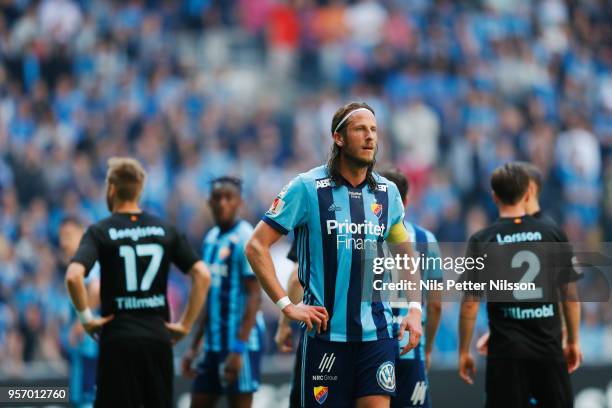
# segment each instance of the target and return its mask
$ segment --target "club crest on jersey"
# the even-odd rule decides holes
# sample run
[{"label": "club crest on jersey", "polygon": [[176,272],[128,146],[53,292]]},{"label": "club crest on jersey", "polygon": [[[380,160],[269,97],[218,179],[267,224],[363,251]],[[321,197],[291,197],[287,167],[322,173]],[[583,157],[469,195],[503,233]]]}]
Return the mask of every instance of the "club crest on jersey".
[{"label": "club crest on jersey", "polygon": [[383,210],[383,205],[379,203],[372,203],[371,205],[371,209],[374,214],[379,218],[381,217]]},{"label": "club crest on jersey", "polygon": [[279,214],[282,210],[285,204],[285,202],[280,197],[276,197],[268,211],[271,214],[275,215]]},{"label": "club crest on jersey", "polygon": [[378,384],[382,389],[386,391],[391,392],[395,391],[396,386],[395,377],[395,370],[394,363],[390,361],[386,361],[380,365],[377,371],[376,375]]},{"label": "club crest on jersey", "polygon": [[313,391],[315,399],[319,404],[323,404],[326,400],[328,396],[328,387],[326,386],[317,386],[313,388]]},{"label": "club crest on jersey", "polygon": [[225,259],[229,255],[231,251],[230,251],[229,247],[224,247],[220,249],[219,254],[219,259],[221,260]]}]

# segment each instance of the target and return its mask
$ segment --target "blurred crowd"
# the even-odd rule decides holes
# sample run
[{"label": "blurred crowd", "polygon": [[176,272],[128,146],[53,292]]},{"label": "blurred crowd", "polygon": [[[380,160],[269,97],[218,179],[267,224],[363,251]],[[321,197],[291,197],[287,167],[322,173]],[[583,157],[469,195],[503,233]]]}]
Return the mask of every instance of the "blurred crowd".
[{"label": "blurred crowd", "polygon": [[[367,101],[375,109],[381,133],[378,166],[397,165],[411,178],[411,196],[407,217],[436,233],[440,241],[460,242],[496,215],[488,190],[489,174],[497,165],[517,158],[535,163],[545,175],[542,208],[562,225],[572,241],[598,251],[598,242],[612,241],[612,0],[477,0],[456,2],[449,0],[150,0],[0,0],[0,368],[6,374],[21,375],[26,363],[63,360],[61,333],[72,316],[62,279],[66,260],[58,255],[58,227],[65,217],[76,217],[88,224],[107,215],[103,183],[107,158],[114,155],[133,155],[143,162],[149,176],[142,203],[146,209],[176,222],[197,248],[211,221],[206,202],[210,179],[229,173],[244,178],[245,218],[254,224],[268,207],[273,197],[294,175],[324,162],[331,144],[330,123],[334,111],[349,100]],[[609,303],[586,303],[583,309],[585,352],[590,361],[612,359],[612,309]],[[456,305],[446,303],[438,348],[449,362],[456,351]],[[180,304],[186,283],[174,276],[170,289],[175,304]]]}]

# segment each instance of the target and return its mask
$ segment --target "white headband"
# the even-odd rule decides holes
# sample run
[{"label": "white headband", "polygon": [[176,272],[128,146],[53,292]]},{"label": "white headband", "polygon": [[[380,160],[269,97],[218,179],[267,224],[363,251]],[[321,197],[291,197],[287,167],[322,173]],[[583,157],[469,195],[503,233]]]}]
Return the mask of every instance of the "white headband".
[{"label": "white headband", "polygon": [[345,116],[338,124],[334,130],[333,134],[334,132],[335,134],[338,130],[347,119],[355,113],[361,111],[367,111],[371,113],[372,112],[368,109],[363,107],[362,108],[358,108],[352,111],[351,111],[347,114]]}]

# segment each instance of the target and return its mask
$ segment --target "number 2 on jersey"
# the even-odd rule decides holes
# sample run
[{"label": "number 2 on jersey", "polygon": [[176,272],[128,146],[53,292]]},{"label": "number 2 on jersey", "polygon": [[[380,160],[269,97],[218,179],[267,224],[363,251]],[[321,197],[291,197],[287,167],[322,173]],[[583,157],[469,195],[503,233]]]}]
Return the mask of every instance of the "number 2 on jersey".
[{"label": "number 2 on jersey", "polygon": [[164,250],[162,246],[158,244],[141,244],[135,246],[135,251],[132,246],[126,245],[119,246],[119,254],[124,260],[126,279],[126,287],[129,292],[138,291],[137,276],[137,271],[136,256],[141,257],[150,255],[151,259],[142,278],[140,285],[140,291],[148,291],[150,288],[159,269],[163,255]]},{"label": "number 2 on jersey", "polygon": [[[528,268],[519,283],[530,283],[534,281],[541,269],[540,261],[537,255],[531,251],[523,250],[516,253],[511,260],[511,264],[512,268],[520,268],[524,263],[528,263]],[[516,289],[512,292],[516,300],[528,300],[541,298],[543,294],[543,289],[537,286],[535,290],[520,290]]]}]

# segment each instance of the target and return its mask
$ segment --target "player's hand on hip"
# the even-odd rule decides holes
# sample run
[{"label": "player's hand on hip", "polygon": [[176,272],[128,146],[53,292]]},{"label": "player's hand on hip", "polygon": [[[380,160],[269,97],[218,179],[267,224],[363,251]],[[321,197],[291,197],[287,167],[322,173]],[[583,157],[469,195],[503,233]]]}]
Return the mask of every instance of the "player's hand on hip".
[{"label": "player's hand on hip", "polygon": [[290,324],[279,320],[279,324],[275,336],[275,342],[277,347],[280,351],[284,353],[292,351],[292,329]]},{"label": "player's hand on hip", "polygon": [[171,342],[174,346],[177,343],[189,333],[190,327],[185,326],[182,322],[170,323],[166,322],[166,327],[169,331],[171,336]]},{"label": "player's hand on hip", "polygon": [[474,381],[473,379],[476,373],[476,369],[475,362],[473,358],[470,353],[461,353],[459,357],[459,375],[463,381],[470,385],[473,385]]},{"label": "player's hand on hip", "polygon": [[241,354],[232,352],[228,354],[228,355],[225,361],[224,370],[224,380],[228,383],[232,383],[238,379],[239,373],[242,366],[242,358]]},{"label": "player's hand on hip", "polygon": [[290,319],[300,321],[305,323],[308,331],[312,330],[316,325],[317,333],[327,330],[327,327],[329,316],[325,308],[321,306],[316,306],[306,305],[302,302],[297,305],[291,304],[285,307],[282,312]]},{"label": "player's hand on hip", "polygon": [[419,343],[422,333],[422,325],[421,320],[422,316],[422,312],[415,308],[410,308],[408,314],[403,319],[400,326],[398,337],[399,341],[403,339],[406,331],[408,331],[409,339],[408,343],[401,349],[400,355],[406,354],[409,351],[416,347]]},{"label": "player's hand on hip", "polygon": [[197,350],[193,348],[189,348],[183,357],[181,363],[181,372],[184,377],[192,379],[196,377],[197,373],[193,366],[193,362],[198,354]]},{"label": "player's hand on hip", "polygon": [[568,372],[573,373],[577,369],[578,369],[582,361],[583,355],[580,347],[580,343],[577,342],[573,343],[568,342],[565,346],[564,351],[564,356],[567,363]]},{"label": "player's hand on hip", "polygon": [[111,315],[103,317],[95,318],[83,324],[83,326],[86,332],[95,339],[97,340],[99,334],[102,329],[102,327],[114,318],[114,315]]}]

